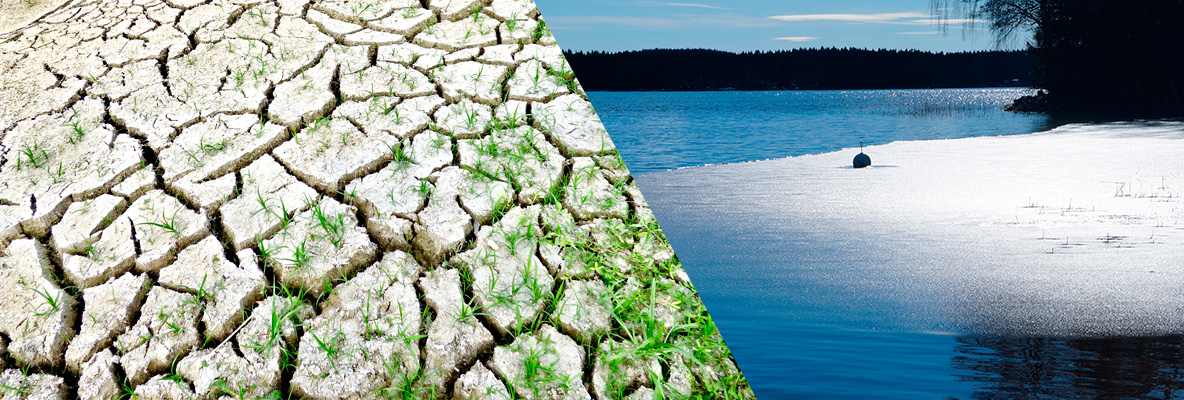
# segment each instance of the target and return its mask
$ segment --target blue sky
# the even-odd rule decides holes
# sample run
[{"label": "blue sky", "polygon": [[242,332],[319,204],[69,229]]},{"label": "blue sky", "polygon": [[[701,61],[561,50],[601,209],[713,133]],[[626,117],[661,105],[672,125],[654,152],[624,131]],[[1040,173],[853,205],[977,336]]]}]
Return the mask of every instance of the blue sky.
[{"label": "blue sky", "polygon": [[[541,12],[563,49],[617,51],[656,48],[707,48],[732,51],[771,50],[823,47],[842,47],[908,49],[939,51],[991,50],[997,48],[984,22],[952,21],[947,32],[942,32],[934,22],[928,0],[834,0],[830,1],[716,0],[535,0]],[[1003,48],[1022,48],[1025,37]]]}]

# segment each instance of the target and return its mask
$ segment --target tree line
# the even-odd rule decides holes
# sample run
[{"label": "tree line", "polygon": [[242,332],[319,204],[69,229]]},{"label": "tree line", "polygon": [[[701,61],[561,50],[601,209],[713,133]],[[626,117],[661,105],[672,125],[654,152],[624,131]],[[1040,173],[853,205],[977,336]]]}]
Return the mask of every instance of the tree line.
[{"label": "tree line", "polygon": [[990,51],[947,53],[937,53],[914,50],[874,50],[847,48],[818,48],[780,51],[761,51],[737,53],[703,49],[659,49],[619,52],[564,52],[584,89],[592,91],[663,91],[760,90],[884,89],[1030,86],[1035,81],[1029,55],[1022,51]]}]

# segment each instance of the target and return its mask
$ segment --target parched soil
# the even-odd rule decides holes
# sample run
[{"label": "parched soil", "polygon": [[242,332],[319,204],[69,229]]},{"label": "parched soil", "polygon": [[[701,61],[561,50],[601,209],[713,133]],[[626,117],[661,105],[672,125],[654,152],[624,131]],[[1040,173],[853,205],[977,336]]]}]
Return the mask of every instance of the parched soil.
[{"label": "parched soil", "polygon": [[0,305],[0,399],[362,399],[366,398],[553,399],[752,398],[751,391],[531,0],[76,0],[44,11],[0,38]]}]

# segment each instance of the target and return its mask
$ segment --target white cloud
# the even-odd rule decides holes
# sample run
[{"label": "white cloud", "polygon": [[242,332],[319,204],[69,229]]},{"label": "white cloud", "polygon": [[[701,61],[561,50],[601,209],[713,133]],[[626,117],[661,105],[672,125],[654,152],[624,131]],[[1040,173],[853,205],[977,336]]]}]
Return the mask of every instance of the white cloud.
[{"label": "white cloud", "polygon": [[786,15],[771,16],[768,18],[789,22],[818,21],[862,22],[867,23],[898,23],[905,19],[927,18],[932,15],[920,12],[901,12],[899,13],[855,14],[808,14]]},{"label": "white cloud", "polygon": [[922,31],[920,32],[896,32],[896,34],[901,35],[936,35],[940,33],[939,31]]},{"label": "white cloud", "polygon": [[554,16],[546,18],[552,30],[561,26],[565,29],[583,29],[587,28],[598,29],[600,25],[617,25],[638,28],[675,28],[698,25],[703,26],[723,26],[745,28],[774,26],[778,23],[762,18],[729,15],[719,16],[694,16],[675,15],[668,17],[597,16]]},{"label": "white cloud", "polygon": [[949,25],[966,25],[987,22],[982,20],[974,19],[947,19],[943,21],[938,21],[932,13],[914,12],[881,13],[869,14],[800,14],[771,16],[767,18],[787,22],[825,21],[858,23],[894,24],[901,25],[923,26],[936,24],[940,22]]},{"label": "white cloud", "polygon": [[807,42],[816,40],[819,37],[799,36],[792,37],[777,37],[772,39],[779,40],[795,42]]},{"label": "white cloud", "polygon": [[691,7],[711,9],[728,10],[732,10],[732,9],[710,5],[690,3],[684,3],[662,2],[648,2],[663,5],[685,7]]}]

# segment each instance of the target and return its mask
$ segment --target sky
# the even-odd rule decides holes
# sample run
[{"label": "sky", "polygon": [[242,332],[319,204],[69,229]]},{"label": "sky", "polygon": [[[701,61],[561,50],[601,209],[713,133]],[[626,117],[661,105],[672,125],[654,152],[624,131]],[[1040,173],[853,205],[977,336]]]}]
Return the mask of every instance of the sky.
[{"label": "sky", "polygon": [[[835,47],[911,49],[939,52],[950,52],[998,49],[984,21],[953,20],[944,33],[935,22],[929,0],[834,0],[830,1],[722,0],[536,0],[537,6],[562,48],[575,51],[617,51],[659,48],[708,48],[735,52],[759,50],[785,50],[799,48]],[[1022,49],[1027,38],[1022,37],[1001,47],[1005,49]]]}]

